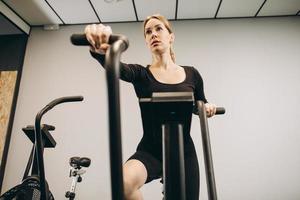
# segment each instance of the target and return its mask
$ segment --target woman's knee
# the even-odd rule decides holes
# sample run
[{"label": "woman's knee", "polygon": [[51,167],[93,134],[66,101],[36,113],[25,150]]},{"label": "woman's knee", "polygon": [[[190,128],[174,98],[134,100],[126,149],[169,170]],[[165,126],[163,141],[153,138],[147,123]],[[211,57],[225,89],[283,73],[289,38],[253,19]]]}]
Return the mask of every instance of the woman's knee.
[{"label": "woman's knee", "polygon": [[136,192],[145,182],[147,177],[147,172],[145,167],[140,161],[136,160],[131,160],[126,163],[125,164],[123,168],[123,173],[124,177],[123,179],[124,187],[124,191],[126,197],[130,196]]},{"label": "woman's knee", "polygon": [[132,180],[129,179],[124,177],[123,184],[124,182],[124,193],[125,197],[129,197],[133,195],[131,194],[134,194],[135,191],[138,190],[138,187],[134,184]]}]

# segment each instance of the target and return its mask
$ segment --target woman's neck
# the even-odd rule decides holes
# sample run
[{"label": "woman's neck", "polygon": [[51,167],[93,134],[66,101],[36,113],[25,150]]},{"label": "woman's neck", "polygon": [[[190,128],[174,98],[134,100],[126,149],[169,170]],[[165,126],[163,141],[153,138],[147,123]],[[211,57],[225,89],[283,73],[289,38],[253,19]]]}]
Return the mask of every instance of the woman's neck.
[{"label": "woman's neck", "polygon": [[152,54],[152,62],[151,67],[156,68],[161,68],[166,69],[175,67],[176,65],[172,59],[170,53],[164,53],[162,54]]}]

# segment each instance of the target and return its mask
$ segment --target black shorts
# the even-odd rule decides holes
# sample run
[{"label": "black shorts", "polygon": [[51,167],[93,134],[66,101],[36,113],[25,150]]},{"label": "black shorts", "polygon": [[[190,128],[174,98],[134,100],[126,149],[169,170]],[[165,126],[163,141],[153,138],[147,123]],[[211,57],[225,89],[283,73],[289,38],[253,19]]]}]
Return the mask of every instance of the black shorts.
[{"label": "black shorts", "polygon": [[[199,188],[200,184],[199,175],[199,168],[197,156],[195,151],[192,151],[192,153],[186,154],[185,157],[185,169],[186,191],[186,199],[191,200],[199,200]],[[147,177],[146,183],[148,183],[156,179],[162,178],[162,161],[161,161],[151,154],[147,152],[143,151],[137,151],[136,153],[131,156],[128,160],[135,159],[141,161],[144,165],[147,171],[148,176]]]},{"label": "black shorts", "polygon": [[162,162],[149,153],[142,151],[138,151],[134,153],[128,160],[132,160],[133,159],[138,160],[143,163],[147,171],[147,178],[146,183],[148,183],[152,181],[153,180],[158,179],[162,177]]}]

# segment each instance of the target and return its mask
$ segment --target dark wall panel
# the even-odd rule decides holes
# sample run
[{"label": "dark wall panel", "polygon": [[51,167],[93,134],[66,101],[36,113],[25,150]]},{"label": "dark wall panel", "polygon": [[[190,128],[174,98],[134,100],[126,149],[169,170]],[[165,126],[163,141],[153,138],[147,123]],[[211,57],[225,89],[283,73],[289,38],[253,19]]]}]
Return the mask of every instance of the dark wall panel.
[{"label": "dark wall panel", "polygon": [[18,34],[16,35],[0,35],[0,71],[8,71],[17,70],[22,66],[22,62],[24,54],[27,39],[27,35]]},{"label": "dark wall panel", "polygon": [[0,120],[2,129],[0,137],[1,148],[0,149],[0,192],[1,192],[2,183],[4,175],[10,141],[13,122],[18,94],[21,76],[22,74],[22,69],[26,47],[28,36],[25,34],[18,34],[16,35],[0,35],[0,100],[1,98],[0,107]]}]

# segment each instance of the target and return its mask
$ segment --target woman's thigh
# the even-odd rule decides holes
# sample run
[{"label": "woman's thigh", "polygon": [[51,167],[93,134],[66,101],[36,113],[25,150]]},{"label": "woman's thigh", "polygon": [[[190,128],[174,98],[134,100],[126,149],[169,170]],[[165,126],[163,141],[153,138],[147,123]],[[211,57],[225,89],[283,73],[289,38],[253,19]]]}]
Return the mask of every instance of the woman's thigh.
[{"label": "woman's thigh", "polygon": [[162,162],[150,153],[142,151],[137,151],[129,158],[127,162],[128,162],[131,160],[135,160],[140,161],[141,164],[145,167],[147,175],[146,173],[146,177],[147,176],[145,184],[146,183],[152,182],[151,181],[162,177]]}]

